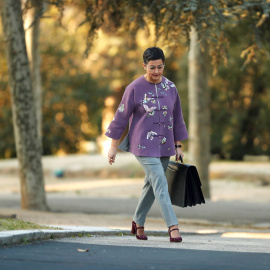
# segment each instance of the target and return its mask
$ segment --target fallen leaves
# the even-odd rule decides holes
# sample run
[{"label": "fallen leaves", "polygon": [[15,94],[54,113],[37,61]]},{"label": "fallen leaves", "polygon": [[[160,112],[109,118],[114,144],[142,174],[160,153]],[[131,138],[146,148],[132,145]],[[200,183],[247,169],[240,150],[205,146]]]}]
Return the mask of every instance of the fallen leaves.
[{"label": "fallen leaves", "polygon": [[77,249],[78,252],[88,252],[90,250],[88,249]]}]

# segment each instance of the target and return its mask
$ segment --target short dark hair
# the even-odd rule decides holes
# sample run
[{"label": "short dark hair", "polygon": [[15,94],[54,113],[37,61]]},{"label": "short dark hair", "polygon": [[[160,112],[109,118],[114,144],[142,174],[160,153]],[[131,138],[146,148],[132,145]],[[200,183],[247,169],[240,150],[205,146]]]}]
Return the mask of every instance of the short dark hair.
[{"label": "short dark hair", "polygon": [[148,64],[148,62],[152,60],[156,60],[161,59],[163,62],[164,64],[165,58],[164,54],[162,50],[158,47],[151,47],[147,49],[144,52],[143,56],[143,60],[144,64]]}]

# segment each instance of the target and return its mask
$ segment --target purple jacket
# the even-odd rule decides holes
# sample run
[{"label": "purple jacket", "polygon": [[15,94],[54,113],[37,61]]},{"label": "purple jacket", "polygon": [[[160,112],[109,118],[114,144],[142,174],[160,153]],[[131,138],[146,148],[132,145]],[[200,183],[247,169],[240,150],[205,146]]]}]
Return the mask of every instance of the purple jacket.
[{"label": "purple jacket", "polygon": [[140,156],[158,157],[175,155],[174,141],[180,141],[188,138],[188,134],[185,123],[183,119],[180,100],[177,90],[174,84],[163,76],[161,83],[155,84],[148,82],[142,75],[127,86],[119,106],[114,117],[107,130],[105,135],[113,139],[119,140],[129,121],[129,151],[135,155]]}]

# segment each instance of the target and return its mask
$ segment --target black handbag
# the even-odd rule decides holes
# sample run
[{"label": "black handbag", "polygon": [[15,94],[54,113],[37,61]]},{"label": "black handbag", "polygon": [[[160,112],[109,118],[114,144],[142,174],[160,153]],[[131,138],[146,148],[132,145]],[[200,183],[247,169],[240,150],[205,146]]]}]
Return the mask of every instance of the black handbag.
[{"label": "black handbag", "polygon": [[184,164],[181,159],[182,163],[179,163],[171,161],[169,163],[166,172],[166,176],[168,184],[168,189],[170,196],[172,204],[181,207],[194,206],[197,204],[205,203],[204,197],[201,188],[201,182],[196,167],[192,165]]}]

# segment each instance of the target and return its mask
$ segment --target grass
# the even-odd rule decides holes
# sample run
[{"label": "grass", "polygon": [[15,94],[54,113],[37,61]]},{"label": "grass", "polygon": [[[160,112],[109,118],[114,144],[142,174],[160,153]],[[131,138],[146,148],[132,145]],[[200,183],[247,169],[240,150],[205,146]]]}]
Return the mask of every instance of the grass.
[{"label": "grass", "polygon": [[0,231],[20,230],[39,229],[58,229],[60,228],[56,228],[47,226],[39,225],[34,223],[16,219],[2,218],[0,218]]}]

